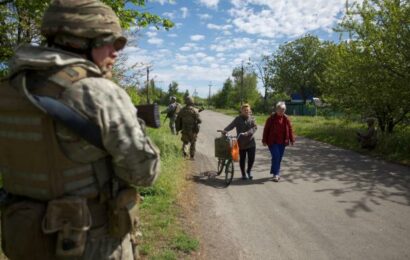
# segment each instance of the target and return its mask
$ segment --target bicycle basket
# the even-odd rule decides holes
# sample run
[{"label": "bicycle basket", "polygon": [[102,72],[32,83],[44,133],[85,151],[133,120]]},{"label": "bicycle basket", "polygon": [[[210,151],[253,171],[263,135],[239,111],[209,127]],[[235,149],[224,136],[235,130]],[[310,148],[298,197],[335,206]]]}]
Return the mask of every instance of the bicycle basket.
[{"label": "bicycle basket", "polygon": [[226,136],[222,136],[218,138],[215,138],[215,157],[220,158],[226,159],[230,159],[231,157],[231,146],[229,138],[226,137]]}]

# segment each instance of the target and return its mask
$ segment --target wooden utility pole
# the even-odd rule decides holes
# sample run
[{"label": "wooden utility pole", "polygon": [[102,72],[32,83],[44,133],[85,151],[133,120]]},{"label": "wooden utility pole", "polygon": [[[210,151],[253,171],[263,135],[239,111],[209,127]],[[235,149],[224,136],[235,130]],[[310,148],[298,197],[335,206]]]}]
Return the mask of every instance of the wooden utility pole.
[{"label": "wooden utility pole", "polygon": [[210,107],[211,99],[211,94],[212,82],[210,82],[208,86],[209,86],[209,90],[208,101],[208,109]]},{"label": "wooden utility pole", "polygon": [[241,84],[240,97],[241,107],[243,104],[243,87],[244,73],[243,62],[242,60],[241,67]]},{"label": "wooden utility pole", "polygon": [[150,104],[149,93],[149,78],[150,66],[147,66],[147,81],[146,90],[147,94],[146,92],[147,98],[147,104]]}]

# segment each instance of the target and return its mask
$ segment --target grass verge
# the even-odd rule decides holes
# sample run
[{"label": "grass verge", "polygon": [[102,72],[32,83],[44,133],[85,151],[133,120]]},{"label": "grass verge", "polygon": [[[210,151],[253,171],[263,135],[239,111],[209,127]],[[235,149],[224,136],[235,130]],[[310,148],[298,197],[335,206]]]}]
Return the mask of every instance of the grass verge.
[{"label": "grass verge", "polygon": [[159,129],[153,130],[148,128],[148,134],[161,150],[161,173],[157,181],[154,186],[140,189],[141,195],[145,196],[140,208],[140,215],[142,226],[143,239],[140,248],[140,253],[143,259],[181,259],[186,258],[195,251],[199,250],[199,242],[189,233],[183,222],[181,217],[183,213],[181,208],[177,203],[179,194],[186,188],[187,184],[185,176],[189,166],[182,158],[180,149],[181,143],[179,136],[171,135],[168,126],[164,125]]}]

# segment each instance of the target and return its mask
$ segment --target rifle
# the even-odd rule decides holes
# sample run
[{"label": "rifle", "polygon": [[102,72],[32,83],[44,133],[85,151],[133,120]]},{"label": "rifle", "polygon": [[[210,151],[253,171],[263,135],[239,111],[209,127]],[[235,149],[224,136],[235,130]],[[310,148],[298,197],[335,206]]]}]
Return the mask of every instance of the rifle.
[{"label": "rifle", "polygon": [[146,126],[153,128],[158,128],[161,126],[160,119],[159,107],[158,105],[154,103],[155,104],[151,104],[135,105],[135,106],[137,110],[137,117],[141,119],[145,122]]}]

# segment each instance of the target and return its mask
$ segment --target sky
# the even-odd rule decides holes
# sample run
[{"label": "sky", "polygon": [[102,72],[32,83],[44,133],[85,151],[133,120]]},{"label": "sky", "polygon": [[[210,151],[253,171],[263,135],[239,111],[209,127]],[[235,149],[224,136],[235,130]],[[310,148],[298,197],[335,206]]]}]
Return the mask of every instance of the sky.
[{"label": "sky", "polygon": [[[276,51],[278,46],[308,34],[316,35],[322,40],[338,41],[340,35],[332,30],[343,16],[345,9],[345,0],[186,0],[182,1],[156,0],[148,0],[144,10],[170,19],[175,23],[175,27],[167,31],[163,29],[158,30],[154,27],[150,27],[139,30],[136,40],[127,45],[123,53],[127,58],[127,65],[131,66],[137,63],[147,64],[151,66],[150,78],[154,78],[156,85],[167,91],[169,85],[173,80],[179,83],[179,91],[183,92],[188,89],[191,95],[197,95],[201,97],[208,97],[211,84],[211,95],[221,89],[225,80],[230,77],[234,68],[240,66],[243,61],[245,65],[259,62],[262,55],[269,55]],[[260,91],[262,86],[258,84]]]}]

